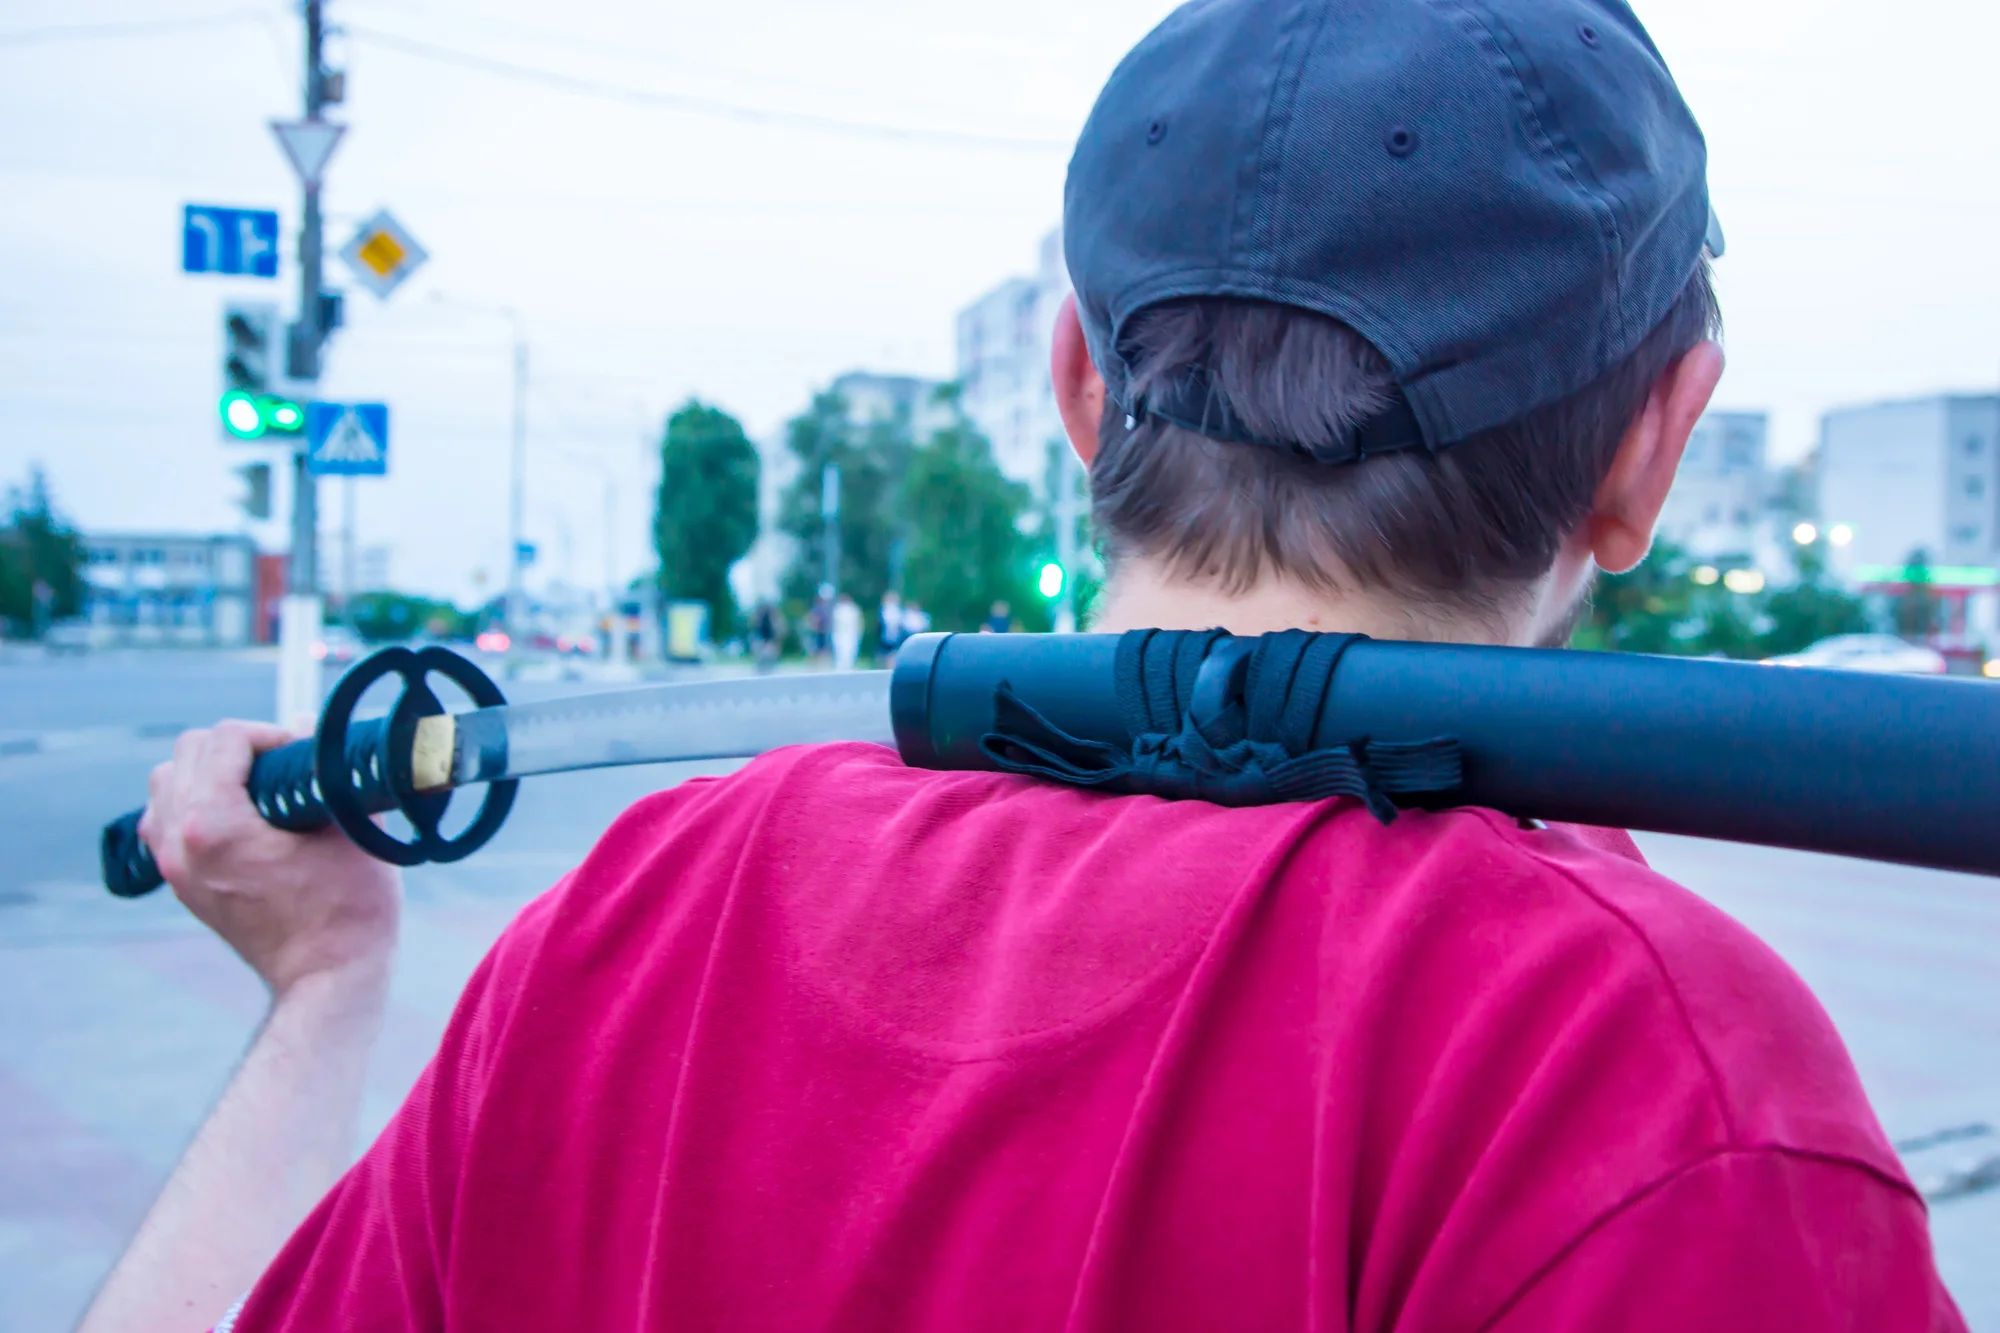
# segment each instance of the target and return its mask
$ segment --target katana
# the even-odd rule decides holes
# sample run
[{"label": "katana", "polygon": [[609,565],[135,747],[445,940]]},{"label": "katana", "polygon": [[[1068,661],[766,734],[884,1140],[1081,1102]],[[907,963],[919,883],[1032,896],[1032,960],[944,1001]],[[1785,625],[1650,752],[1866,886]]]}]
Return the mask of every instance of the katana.
[{"label": "katana", "polygon": [[[1517,817],[1704,837],[2000,875],[2000,689],[1979,681],[1911,678],[1638,655],[1397,642],[1299,631],[1255,637],[1138,630],[1124,635],[919,635],[902,646],[891,669],[667,683],[511,705],[476,665],[444,649],[385,649],[354,667],[333,689],[315,735],[257,757],[248,796],[268,823],[298,832],[334,825],[375,856],[403,865],[462,859],[501,827],[522,777],[610,766],[750,757],[788,745],[860,740],[893,747],[913,767],[1014,772],[1103,791],[1248,804],[1354,795],[1386,822],[1402,810],[1481,805]],[[124,897],[146,893],[161,883],[133,812],[105,828],[101,849],[107,888]],[[484,787],[484,803],[463,832],[448,837],[438,827],[454,789]],[[362,693],[389,675],[402,677],[402,693],[385,717],[353,719]],[[448,713],[427,683],[434,674],[455,681],[479,707]],[[402,813],[415,836],[394,838],[374,816]]]}]

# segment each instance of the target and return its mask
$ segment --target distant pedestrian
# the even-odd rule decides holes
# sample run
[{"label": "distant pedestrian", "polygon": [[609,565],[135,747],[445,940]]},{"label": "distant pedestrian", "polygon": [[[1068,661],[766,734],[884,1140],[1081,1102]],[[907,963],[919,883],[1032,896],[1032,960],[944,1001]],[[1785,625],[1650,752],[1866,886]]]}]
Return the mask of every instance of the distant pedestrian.
[{"label": "distant pedestrian", "polygon": [[853,670],[857,663],[863,628],[863,617],[860,608],[850,595],[842,593],[834,603],[831,614],[831,632],[833,665],[836,670],[845,671]]},{"label": "distant pedestrian", "polygon": [[931,619],[918,602],[911,600],[902,605],[902,638],[906,640],[913,636],[928,632],[931,628]]},{"label": "distant pedestrian", "polygon": [[830,651],[830,634],[833,599],[831,589],[823,584],[818,595],[806,614],[804,638],[806,654],[817,664],[821,664]]},{"label": "distant pedestrian", "polygon": [[772,603],[765,601],[758,604],[752,615],[750,634],[756,668],[760,674],[768,673],[775,669],[780,653],[785,630],[784,617]]},{"label": "distant pedestrian", "polygon": [[996,600],[992,604],[989,616],[981,627],[981,632],[1002,633],[1012,632],[1013,626],[1010,604],[1005,600]]},{"label": "distant pedestrian", "polygon": [[884,593],[879,610],[878,642],[881,654],[885,662],[892,657],[906,635],[904,613],[899,594],[892,590]]}]

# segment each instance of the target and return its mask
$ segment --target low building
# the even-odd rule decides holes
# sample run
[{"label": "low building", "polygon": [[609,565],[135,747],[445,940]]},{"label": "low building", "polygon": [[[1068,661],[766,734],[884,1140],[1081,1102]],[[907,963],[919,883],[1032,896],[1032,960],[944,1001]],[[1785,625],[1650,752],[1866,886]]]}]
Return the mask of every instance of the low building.
[{"label": "low building", "polygon": [[1710,411],[1702,417],[1691,434],[1676,479],[1660,515],[1658,533],[1696,557],[1713,560],[1752,559],[1769,543],[1768,506],[1776,491],[1767,464],[1768,418],[1766,413]]},{"label": "low building", "polygon": [[1991,567],[2000,548],[2000,489],[1996,488],[1996,451],[2000,451],[2000,398],[1993,395],[1942,395],[1837,409],[1822,416],[1818,464],[1819,514],[1829,529],[1839,525],[1850,535],[1841,556],[1849,570],[1900,568],[1919,550],[1934,565]]},{"label": "low building", "polygon": [[1050,481],[1051,451],[1063,447],[1064,435],[1049,371],[1056,313],[1071,290],[1059,228],[1043,237],[1035,274],[1007,279],[961,310],[956,322],[957,375],[964,411],[992,443],[997,463],[1005,473],[1043,495]]},{"label": "low building", "polygon": [[1824,415],[1816,467],[1820,521],[1833,541],[1835,571],[1863,588],[1894,596],[1919,577],[1941,602],[1940,646],[1951,649],[1990,645],[2000,627],[2000,395],[1949,394],[1836,409]]},{"label": "low building", "polygon": [[244,646],[254,641],[256,622],[256,547],[247,535],[86,534],[88,594],[86,612],[94,642],[103,645]]}]

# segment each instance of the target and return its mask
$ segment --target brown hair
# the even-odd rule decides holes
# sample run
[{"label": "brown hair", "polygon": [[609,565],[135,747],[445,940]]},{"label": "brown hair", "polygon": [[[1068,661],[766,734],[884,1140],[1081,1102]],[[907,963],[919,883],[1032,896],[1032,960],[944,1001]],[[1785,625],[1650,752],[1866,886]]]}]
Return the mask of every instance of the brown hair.
[{"label": "brown hair", "polygon": [[[1500,612],[1552,565],[1563,539],[1584,519],[1621,439],[1660,376],[1693,346],[1720,331],[1720,317],[1705,260],[1664,320],[1622,362],[1580,391],[1433,454],[1419,448],[1337,465],[1264,445],[1216,442],[1150,415],[1129,424],[1126,409],[1108,401],[1090,474],[1093,523],[1112,565],[1136,555],[1162,561],[1177,575],[1242,593],[1268,571],[1322,592],[1381,590],[1427,605],[1480,615]],[[1261,439],[1330,441],[1380,409],[1395,382],[1379,351],[1344,324],[1302,309],[1243,299],[1203,298],[1164,303],[1136,314],[1125,337],[1134,354],[1133,396],[1201,367],[1247,429]]]}]

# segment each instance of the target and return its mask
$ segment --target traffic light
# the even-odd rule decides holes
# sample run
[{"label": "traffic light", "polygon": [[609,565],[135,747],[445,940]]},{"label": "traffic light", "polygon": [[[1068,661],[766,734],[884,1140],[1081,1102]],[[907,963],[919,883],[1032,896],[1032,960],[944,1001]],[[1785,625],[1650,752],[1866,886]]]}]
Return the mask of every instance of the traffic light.
[{"label": "traffic light", "polygon": [[280,394],[231,391],[223,395],[219,407],[223,428],[231,438],[246,441],[272,437],[282,440],[297,438],[303,434],[305,423],[305,406],[296,400]]},{"label": "traffic light", "polygon": [[272,511],[272,475],[270,463],[258,461],[235,470],[246,484],[245,493],[237,502],[247,516],[257,519],[269,519]]},{"label": "traffic light", "polygon": [[275,307],[263,304],[231,304],[224,307],[222,387],[225,394],[237,393],[254,395],[269,391],[273,378],[273,357],[277,348],[278,319]]},{"label": "traffic light", "polygon": [[260,438],[268,428],[257,401],[271,390],[279,324],[275,307],[264,304],[231,304],[224,306],[221,375],[220,422],[227,437],[244,440]]},{"label": "traffic light", "polygon": [[1059,598],[1062,594],[1066,578],[1065,571],[1060,563],[1050,560],[1041,567],[1037,581],[1037,589],[1043,597],[1052,600]]},{"label": "traffic light", "polygon": [[281,378],[275,364],[282,342],[282,328],[275,306],[263,304],[232,304],[225,306],[223,326],[222,393],[218,406],[221,425],[228,439],[253,440],[271,436],[289,440],[302,436],[306,422],[303,404],[279,391]]}]

